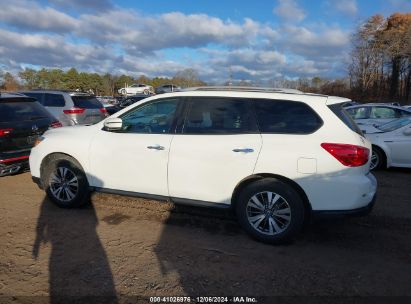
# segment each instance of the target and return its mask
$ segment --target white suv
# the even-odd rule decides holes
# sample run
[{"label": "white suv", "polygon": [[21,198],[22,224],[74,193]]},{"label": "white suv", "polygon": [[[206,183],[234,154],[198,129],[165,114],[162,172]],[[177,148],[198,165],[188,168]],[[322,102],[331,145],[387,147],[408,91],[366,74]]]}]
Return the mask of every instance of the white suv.
[{"label": "white suv", "polygon": [[241,226],[254,238],[269,243],[280,243],[292,239],[311,215],[367,214],[375,200],[376,180],[369,170],[371,145],[341,106],[348,99],[270,89],[206,87],[147,98],[120,111],[96,125],[52,130],[47,132],[31,153],[30,164],[32,177],[58,206],[68,208],[77,207],[88,202],[90,190],[172,201],[176,203],[234,209]]}]

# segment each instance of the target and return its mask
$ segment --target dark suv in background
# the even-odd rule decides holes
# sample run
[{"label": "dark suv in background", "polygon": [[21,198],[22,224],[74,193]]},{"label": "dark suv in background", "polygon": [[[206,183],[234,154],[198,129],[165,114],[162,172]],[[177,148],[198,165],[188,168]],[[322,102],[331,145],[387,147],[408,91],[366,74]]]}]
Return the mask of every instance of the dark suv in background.
[{"label": "dark suv in background", "polygon": [[107,112],[101,102],[93,95],[87,93],[71,91],[57,90],[32,90],[21,92],[25,95],[35,98],[41,104],[55,117],[65,126],[77,125],[78,124],[93,124],[98,122],[108,116]]},{"label": "dark suv in background", "polygon": [[30,151],[38,137],[42,135],[47,130],[50,128],[62,127],[61,123],[55,118],[42,106],[34,99],[20,94],[0,93],[0,176],[3,176],[16,173],[21,170],[27,168]]}]

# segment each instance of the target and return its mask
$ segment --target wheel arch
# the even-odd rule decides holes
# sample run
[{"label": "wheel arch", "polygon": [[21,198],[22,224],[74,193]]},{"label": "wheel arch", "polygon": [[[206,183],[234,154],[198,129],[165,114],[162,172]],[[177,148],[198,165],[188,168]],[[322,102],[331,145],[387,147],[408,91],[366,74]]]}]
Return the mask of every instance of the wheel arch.
[{"label": "wheel arch", "polygon": [[377,149],[381,151],[383,155],[385,163],[383,164],[385,165],[384,167],[386,168],[390,167],[391,161],[391,160],[388,155],[389,155],[386,150],[386,148],[385,148],[380,145],[372,143],[372,149]]},{"label": "wheel arch", "polygon": [[238,201],[238,197],[242,189],[253,182],[259,180],[267,178],[274,178],[283,182],[293,187],[298,193],[302,199],[304,204],[306,218],[307,223],[312,212],[312,208],[309,200],[307,195],[301,186],[294,181],[284,176],[270,173],[257,173],[259,174],[254,174],[247,177],[240,181],[236,186],[233,192],[231,200],[231,205],[233,210],[235,210],[235,205]]},{"label": "wheel arch", "polygon": [[88,175],[84,169],[84,166],[73,156],[69,154],[61,152],[54,152],[47,155],[42,159],[40,167],[40,179],[42,179],[46,165],[47,163],[53,159],[56,159],[63,156],[63,157],[68,158],[75,162],[81,169],[85,174],[90,185],[90,179]]}]

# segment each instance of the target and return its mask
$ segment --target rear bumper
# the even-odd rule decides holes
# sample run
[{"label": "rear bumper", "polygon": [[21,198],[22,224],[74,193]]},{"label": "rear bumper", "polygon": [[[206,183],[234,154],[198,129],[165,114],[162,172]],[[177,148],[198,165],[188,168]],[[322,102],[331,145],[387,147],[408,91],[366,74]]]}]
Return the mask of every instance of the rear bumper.
[{"label": "rear bumper", "polygon": [[372,210],[375,204],[376,200],[376,195],[375,193],[373,197],[371,200],[366,206],[359,208],[348,210],[328,210],[314,211],[312,212],[314,219],[329,218],[351,217],[360,216],[365,216],[369,214]]}]

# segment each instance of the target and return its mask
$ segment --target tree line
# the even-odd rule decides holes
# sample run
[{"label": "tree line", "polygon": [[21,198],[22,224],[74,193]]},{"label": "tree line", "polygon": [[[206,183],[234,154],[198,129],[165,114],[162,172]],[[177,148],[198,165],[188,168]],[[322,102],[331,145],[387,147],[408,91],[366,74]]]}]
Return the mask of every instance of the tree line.
[{"label": "tree line", "polygon": [[152,78],[142,75],[136,78],[128,75],[113,75],[109,73],[102,75],[95,73],[79,72],[74,68],[64,71],[60,69],[49,69],[43,68],[39,70],[35,70],[30,68],[26,68],[18,73],[20,80],[19,82],[10,72],[4,72],[0,74],[0,89],[7,91],[15,91],[21,89],[61,89],[68,90],[93,91],[95,95],[112,96],[118,94],[118,90],[125,86],[129,86],[135,83],[143,83],[155,87],[167,84],[172,84],[183,87],[200,86],[207,84],[200,80],[197,72],[192,69],[187,69],[177,72],[174,77],[170,78],[164,77],[156,77]]}]

